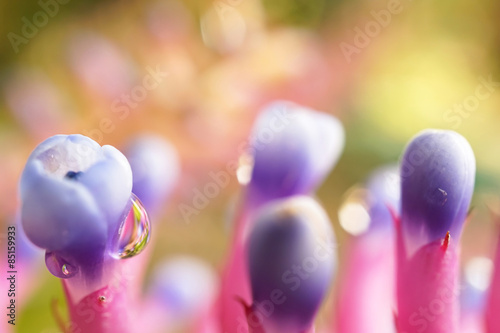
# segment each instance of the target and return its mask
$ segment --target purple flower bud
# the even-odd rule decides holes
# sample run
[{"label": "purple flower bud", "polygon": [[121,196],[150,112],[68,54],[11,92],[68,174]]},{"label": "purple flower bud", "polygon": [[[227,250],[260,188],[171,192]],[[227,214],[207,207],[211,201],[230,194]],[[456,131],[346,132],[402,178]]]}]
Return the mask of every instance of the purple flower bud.
[{"label": "purple flower bud", "polygon": [[[423,310],[432,312],[433,320],[426,322],[428,332],[459,332],[459,315],[458,288],[459,256],[460,250],[459,241],[474,187],[475,167],[475,159],[471,148],[466,139],[453,131],[435,130],[426,130],[417,135],[409,144],[405,152],[401,166],[402,212],[400,226],[397,230],[397,297],[398,303],[397,324],[399,331],[414,332],[418,330],[415,325]],[[438,312],[435,304],[439,304]]]},{"label": "purple flower bud", "polygon": [[130,164],[133,174],[133,191],[146,207],[149,212],[154,211],[163,205],[176,184],[180,173],[179,159],[175,148],[166,140],[158,136],[150,135],[142,135],[132,139],[125,148],[124,152]]},{"label": "purple flower bud", "polygon": [[292,198],[276,201],[264,207],[256,217],[248,241],[248,262],[253,301],[251,313],[248,317],[249,326],[255,330],[258,325],[270,331],[279,327],[284,332],[303,332],[311,328],[316,313],[327,292],[335,271],[336,259],[334,252],[334,234],[327,216],[319,204],[309,197],[296,196]]},{"label": "purple flower bud", "polygon": [[447,232],[456,240],[460,238],[461,233],[474,188],[475,168],[475,158],[472,150],[466,139],[456,132],[441,130],[426,130],[414,137],[407,147],[401,164],[402,208],[402,228],[410,243],[420,245],[444,238]]},{"label": "purple flower bud", "polygon": [[91,139],[80,135],[57,135],[42,142],[32,153],[27,162],[20,181],[21,213],[21,222],[28,239],[36,245],[47,250],[46,262],[50,271],[57,266],[60,274],[54,274],[61,277],[70,277],[80,272],[88,280],[93,281],[101,276],[104,262],[110,256],[108,252],[113,247],[112,240],[117,238],[118,230],[128,214],[131,207],[132,172],[126,159],[116,148],[109,146],[101,147]]},{"label": "purple flower bud", "polygon": [[299,194],[307,194],[316,189],[328,174],[338,159],[344,146],[344,131],[340,122],[331,115],[319,112],[286,101],[279,101],[270,104],[264,108],[254,126],[250,141],[251,151],[254,163],[249,188],[250,194],[254,200],[263,201]]}]

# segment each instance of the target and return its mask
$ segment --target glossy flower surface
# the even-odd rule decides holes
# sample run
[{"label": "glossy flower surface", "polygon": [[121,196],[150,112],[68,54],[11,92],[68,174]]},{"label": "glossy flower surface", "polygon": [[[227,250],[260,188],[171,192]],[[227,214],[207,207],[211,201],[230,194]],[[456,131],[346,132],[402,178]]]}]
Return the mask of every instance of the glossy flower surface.
[{"label": "glossy flower surface", "polygon": [[42,142],[31,154],[27,162],[20,181],[21,213],[21,222],[28,239],[36,245],[47,250],[48,266],[52,273],[51,259],[61,266],[62,272],[58,277],[69,277],[80,271],[88,278],[98,278],[103,263],[108,256],[111,240],[115,239],[121,224],[129,212],[132,186],[132,173],[126,158],[116,148],[109,146],[100,146],[89,138],[79,135],[56,135]]},{"label": "glossy flower surface", "polygon": [[452,238],[459,240],[474,188],[475,172],[475,159],[473,151],[466,139],[456,132],[441,130],[426,130],[415,136],[406,148],[401,166],[402,226],[406,237],[413,239],[417,244],[428,243],[445,237],[448,230]]}]

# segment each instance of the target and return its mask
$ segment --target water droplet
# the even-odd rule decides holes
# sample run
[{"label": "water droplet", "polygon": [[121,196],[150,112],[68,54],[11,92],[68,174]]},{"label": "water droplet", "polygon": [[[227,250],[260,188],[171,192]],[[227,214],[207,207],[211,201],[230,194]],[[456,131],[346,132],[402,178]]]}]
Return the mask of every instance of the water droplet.
[{"label": "water droplet", "polygon": [[447,192],[444,190],[440,188],[436,188],[430,195],[429,197],[431,202],[432,203],[436,205],[444,206],[447,201],[448,197],[447,196]]},{"label": "water droplet", "polygon": [[104,296],[99,296],[98,299],[100,302],[105,302],[106,301],[106,297]]},{"label": "water droplet", "polygon": [[78,268],[70,264],[65,260],[57,254],[53,252],[46,252],[45,257],[45,262],[48,269],[50,273],[57,277],[66,279],[72,277],[78,273]]},{"label": "water droplet", "polygon": [[123,259],[132,257],[138,254],[144,250],[150,239],[150,229],[151,229],[149,217],[141,201],[132,192],[131,201],[132,205],[128,215],[120,227],[113,243],[114,245],[112,248],[111,255],[118,259]]},{"label": "water droplet", "polygon": [[239,162],[238,168],[236,172],[237,177],[238,181],[241,185],[246,185],[250,182],[252,174],[254,162],[252,155],[246,153],[242,155],[241,155],[238,162]]}]

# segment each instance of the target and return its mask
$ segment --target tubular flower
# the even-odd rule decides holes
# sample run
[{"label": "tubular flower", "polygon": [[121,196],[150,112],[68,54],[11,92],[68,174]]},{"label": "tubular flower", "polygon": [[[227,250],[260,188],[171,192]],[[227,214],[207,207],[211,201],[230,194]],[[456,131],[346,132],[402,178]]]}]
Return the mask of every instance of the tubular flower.
[{"label": "tubular flower", "polygon": [[[126,158],[116,149],[110,146],[100,146],[89,138],[79,135],[57,135],[42,142],[31,154],[27,162],[20,181],[21,213],[22,226],[29,240],[46,251],[45,260],[50,273],[63,280],[73,323],[82,329],[88,329],[98,332],[106,332],[114,328],[128,330],[125,320],[120,320],[115,316],[109,316],[109,312],[122,316],[130,312],[122,309],[127,296],[124,287],[128,284],[127,262],[117,260],[137,255],[149,241],[149,221],[146,212],[132,192],[132,173]],[[94,316],[96,320],[91,321],[80,316],[85,308],[95,306],[103,311]]]},{"label": "tubular flower", "polygon": [[475,158],[468,141],[456,132],[439,130],[426,130],[417,135],[406,148],[401,166],[401,220],[398,224],[397,246],[398,262],[398,314],[397,323],[399,332],[458,332],[459,328],[458,284],[460,247],[459,241],[474,187],[475,169]]},{"label": "tubular flower", "polygon": [[221,293],[221,325],[223,330],[234,331],[242,324],[238,319],[244,313],[236,306],[235,297],[240,297],[246,302],[250,301],[250,293],[247,277],[246,259],[244,255],[244,236],[253,212],[263,205],[273,200],[303,194],[310,194],[321,184],[338,160],[344,145],[344,131],[342,125],[335,117],[287,101],[276,101],[264,107],[261,114],[256,120],[249,140],[249,144],[241,160],[245,161],[238,170],[250,170],[248,179],[244,182],[247,186],[244,200],[241,205],[235,225],[231,255],[224,272]]},{"label": "tubular flower", "polygon": [[344,131],[340,122],[333,116],[284,101],[277,101],[266,106],[257,120],[250,138],[250,149],[249,153],[252,157],[253,167],[248,191],[253,200],[266,201],[298,194],[307,194],[315,190],[323,181],[329,173],[339,158],[344,146]]},{"label": "tubular flower", "polygon": [[334,274],[336,265],[336,257],[334,253],[334,234],[327,216],[319,204],[309,197],[298,196],[272,203],[262,209],[256,217],[248,241],[248,263],[252,297],[252,303],[247,310],[248,325],[251,332],[281,332],[300,333],[314,330],[313,324],[315,316],[321,303],[326,295]]}]

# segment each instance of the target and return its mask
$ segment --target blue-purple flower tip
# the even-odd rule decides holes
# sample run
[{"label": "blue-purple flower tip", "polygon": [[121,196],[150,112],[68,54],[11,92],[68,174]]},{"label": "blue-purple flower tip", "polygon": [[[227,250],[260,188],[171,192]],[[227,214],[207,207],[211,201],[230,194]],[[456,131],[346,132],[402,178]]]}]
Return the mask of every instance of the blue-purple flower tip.
[{"label": "blue-purple flower tip", "polygon": [[342,124],[333,116],[306,108],[286,101],[278,101],[270,104],[265,107],[256,122],[250,140],[251,146],[250,153],[253,158],[253,168],[249,187],[252,194],[264,201],[299,194],[307,194],[316,189],[328,174],[337,161],[344,147],[344,132]]},{"label": "blue-purple flower tip", "polygon": [[402,226],[408,238],[414,240],[418,243],[425,243],[444,238],[448,230],[452,238],[459,239],[473,193],[475,177],[475,158],[471,147],[465,138],[454,131],[440,130],[425,130],[413,138],[406,148],[401,165],[401,214]]},{"label": "blue-purple flower tip", "polygon": [[50,262],[55,261],[67,264],[71,267],[86,265],[95,268],[102,263],[109,240],[113,239],[130,208],[132,184],[132,173],[127,160],[118,150],[110,146],[100,146],[94,141],[82,135],[56,135],[44,141],[31,153],[20,180],[21,222],[28,239],[36,245],[46,250],[49,260],[47,264],[50,270]]},{"label": "blue-purple flower tip", "polygon": [[[291,198],[275,201],[264,207],[256,217],[248,242],[248,261],[253,301],[252,309],[255,317],[260,319],[265,328],[278,327],[288,332],[302,332],[309,328],[333,278],[336,264],[333,230],[325,212],[315,200],[304,196],[296,196]],[[257,320],[252,321],[250,316],[249,324],[253,325]]]},{"label": "blue-purple flower tip", "polygon": [[128,159],[133,173],[133,191],[146,207],[148,211],[154,211],[164,204],[170,194],[177,183],[180,172],[179,158],[176,149],[166,140],[161,137],[150,135],[142,135],[134,138],[130,141],[124,150],[124,153]]},{"label": "blue-purple flower tip", "polygon": [[394,209],[395,211],[399,211],[400,201],[400,181],[398,169],[397,165],[390,165],[381,167],[372,172],[367,182],[367,188],[370,200],[369,199],[370,230],[381,230],[392,231],[394,223],[389,209]]}]

